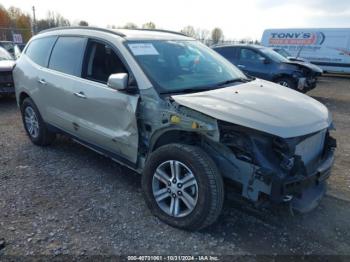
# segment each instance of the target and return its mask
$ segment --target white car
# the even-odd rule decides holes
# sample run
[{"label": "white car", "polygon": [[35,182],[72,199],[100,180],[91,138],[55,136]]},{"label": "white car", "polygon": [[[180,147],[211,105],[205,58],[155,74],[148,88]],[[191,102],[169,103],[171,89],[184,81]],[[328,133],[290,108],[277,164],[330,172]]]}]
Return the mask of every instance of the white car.
[{"label": "white car", "polygon": [[0,48],[0,96],[2,96],[13,95],[15,92],[12,74],[12,71],[15,65],[15,63],[14,59],[10,54],[8,51],[1,47]]},{"label": "white car", "polygon": [[332,118],[326,107],[312,98],[276,84],[258,79],[248,79],[240,70],[214,51],[194,39],[172,32],[157,30],[109,30],[86,27],[69,27],[45,31],[32,38],[18,60],[14,72],[17,101],[22,113],[24,127],[33,144],[44,146],[50,144],[57,133],[66,134],[78,142],[142,174],[142,186],[147,204],[155,215],[172,226],[190,230],[201,229],[215,222],[221,212],[227,184],[235,184],[240,195],[253,202],[264,201],[276,203],[287,203],[299,211],[307,211],[314,208],[324,193],[334,158],[335,140],[329,135],[332,128]]}]

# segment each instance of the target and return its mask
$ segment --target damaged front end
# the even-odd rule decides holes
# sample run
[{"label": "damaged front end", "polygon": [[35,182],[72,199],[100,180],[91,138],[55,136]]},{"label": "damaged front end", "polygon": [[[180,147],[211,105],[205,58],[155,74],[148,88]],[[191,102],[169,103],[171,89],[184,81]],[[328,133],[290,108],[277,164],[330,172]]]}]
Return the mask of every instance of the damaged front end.
[{"label": "damaged front end", "polygon": [[336,146],[336,140],[330,136],[328,128],[314,133],[298,137],[288,138],[284,138],[229,123],[222,121],[218,121],[218,125],[220,132],[220,143],[224,147],[213,149],[222,153],[218,154],[212,153],[219,163],[224,176],[240,184],[243,196],[255,202],[264,199],[268,199],[274,203],[290,202],[292,208],[301,212],[305,212],[309,211],[315,207],[324,194],[325,190],[325,180],[329,177],[331,168],[334,161],[334,150]]}]

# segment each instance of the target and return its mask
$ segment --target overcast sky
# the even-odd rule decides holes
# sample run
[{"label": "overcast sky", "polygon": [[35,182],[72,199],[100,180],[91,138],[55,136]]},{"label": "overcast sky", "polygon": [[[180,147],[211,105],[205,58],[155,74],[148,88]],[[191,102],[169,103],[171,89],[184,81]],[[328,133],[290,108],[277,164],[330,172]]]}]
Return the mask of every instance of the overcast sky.
[{"label": "overcast sky", "polygon": [[35,5],[37,12],[37,18],[44,18],[49,10],[56,11],[71,21],[86,20],[91,25],[103,27],[111,25],[121,26],[128,22],[134,22],[140,26],[147,21],[152,21],[160,28],[172,30],[179,30],[188,24],[198,28],[205,28],[210,30],[215,27],[222,28],[226,39],[237,39],[249,37],[253,39],[260,39],[264,29],[269,28],[310,27],[350,27],[350,0],[235,0],[124,0],[120,1],[102,0],[94,1],[70,0],[1,0],[1,4],[7,8],[12,5],[31,13],[31,7]]}]

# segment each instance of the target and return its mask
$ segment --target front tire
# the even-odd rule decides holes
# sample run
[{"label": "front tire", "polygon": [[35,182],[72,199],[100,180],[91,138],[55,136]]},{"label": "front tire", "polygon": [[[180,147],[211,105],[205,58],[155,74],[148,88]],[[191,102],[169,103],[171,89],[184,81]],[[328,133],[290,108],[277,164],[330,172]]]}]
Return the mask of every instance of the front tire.
[{"label": "front tire", "polygon": [[31,140],[35,145],[42,146],[46,146],[52,143],[55,138],[55,133],[50,132],[42,118],[40,113],[32,99],[28,97],[28,98],[24,99],[23,103],[21,105],[21,111],[23,123],[27,134]]},{"label": "front tire", "polygon": [[170,144],[161,147],[151,154],[146,164],[142,178],[142,186],[146,202],[153,214],[166,223],[172,226],[183,229],[192,230],[197,230],[202,229],[214,223],[220,214],[222,209],[224,197],[224,190],[222,177],[214,161],[200,147],[181,144]]},{"label": "front tire", "polygon": [[277,85],[278,84],[282,85],[282,86],[290,88],[295,90],[297,89],[297,85],[293,79],[287,77],[283,77],[276,80]]}]

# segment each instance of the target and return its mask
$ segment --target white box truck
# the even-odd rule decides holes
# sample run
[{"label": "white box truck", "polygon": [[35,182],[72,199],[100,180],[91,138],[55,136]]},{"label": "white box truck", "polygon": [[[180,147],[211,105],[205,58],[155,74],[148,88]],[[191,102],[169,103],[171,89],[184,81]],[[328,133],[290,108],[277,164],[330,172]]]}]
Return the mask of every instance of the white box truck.
[{"label": "white box truck", "polygon": [[275,48],[283,48],[294,57],[299,57],[307,60],[314,64],[319,65],[325,72],[336,73],[350,73],[350,28],[330,28],[326,29],[318,28],[301,28],[299,29],[268,29],[264,31],[261,42],[265,46]]}]

